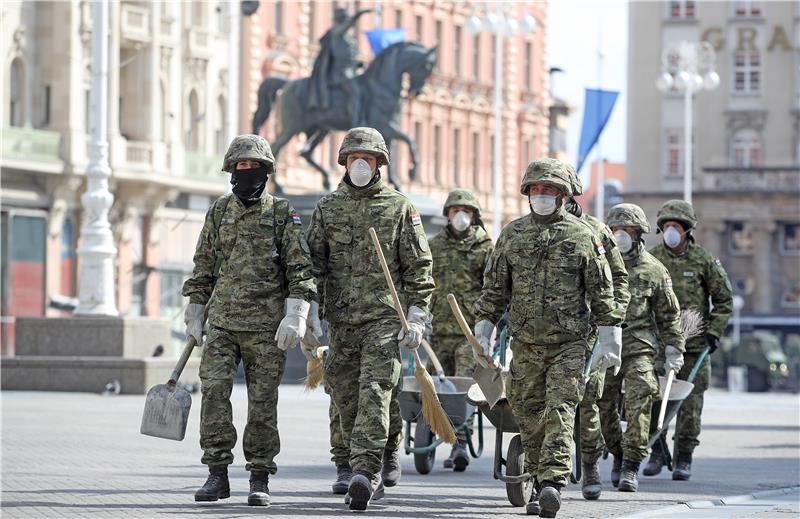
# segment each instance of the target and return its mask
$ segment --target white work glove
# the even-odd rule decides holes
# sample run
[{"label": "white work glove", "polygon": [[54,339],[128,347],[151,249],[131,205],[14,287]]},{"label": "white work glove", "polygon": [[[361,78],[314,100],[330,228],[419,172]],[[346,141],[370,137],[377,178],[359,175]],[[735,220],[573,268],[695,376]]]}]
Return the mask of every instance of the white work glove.
[{"label": "white work glove", "polygon": [[668,344],[665,348],[665,360],[667,367],[671,370],[675,371],[676,373],[680,371],[684,363],[683,353],[675,347]]},{"label": "white work glove", "polygon": [[308,361],[311,361],[317,358],[317,355],[319,344],[318,340],[313,333],[309,321],[304,337],[301,341],[301,348],[302,352]]},{"label": "white work glove", "polygon": [[406,319],[408,323],[408,333],[401,329],[397,337],[399,342],[399,346],[404,347],[410,350],[415,350],[420,346],[423,336],[428,318],[427,313],[423,310],[415,306],[409,307]]},{"label": "white work glove", "polygon": [[315,301],[311,301],[309,310],[308,315],[307,326],[309,331],[319,340],[323,336],[323,332],[321,322],[319,315],[319,304]]},{"label": "white work glove", "polygon": [[189,303],[185,310],[184,318],[184,322],[186,326],[185,332],[187,337],[191,335],[195,338],[197,346],[203,346],[203,333],[205,318],[205,304]]},{"label": "white work glove", "polygon": [[285,301],[285,316],[281,321],[275,336],[278,348],[285,351],[289,348],[295,346],[304,336],[306,332],[306,318],[311,304],[301,299],[287,298]]},{"label": "white work glove", "polygon": [[598,326],[598,343],[592,356],[592,364],[593,370],[604,370],[614,366],[614,376],[618,374],[621,366],[622,338],[622,331],[621,327],[613,326]]},{"label": "white work glove", "polygon": [[495,325],[487,320],[480,320],[475,326],[474,334],[482,349],[482,354],[479,355],[474,349],[473,352],[473,356],[477,364],[478,364],[484,368],[489,368],[489,364],[492,357],[491,335],[494,331]]}]

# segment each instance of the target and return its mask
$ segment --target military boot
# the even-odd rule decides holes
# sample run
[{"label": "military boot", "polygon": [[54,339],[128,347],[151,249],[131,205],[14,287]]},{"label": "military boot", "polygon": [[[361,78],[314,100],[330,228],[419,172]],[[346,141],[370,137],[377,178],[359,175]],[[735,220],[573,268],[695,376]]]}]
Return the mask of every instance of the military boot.
[{"label": "military boot", "polygon": [[623,459],[623,455],[613,455],[613,460],[611,474],[611,481],[613,486],[616,487],[619,485],[620,477],[620,472],[622,464]]},{"label": "military boot", "polygon": [[453,456],[454,471],[458,472],[465,471],[467,466],[469,465],[469,454],[467,450],[467,445],[465,440],[459,440],[454,447],[452,456]]},{"label": "military boot", "polygon": [[251,471],[250,476],[250,491],[248,497],[248,505],[253,506],[270,506],[270,499],[268,485],[269,474],[264,471]]},{"label": "military boot", "polygon": [[672,474],[672,479],[682,481],[689,480],[691,476],[692,454],[691,452],[678,452],[675,467]]},{"label": "military boot", "polygon": [[638,474],[640,463],[627,460],[624,460],[622,465],[619,483],[619,491],[624,492],[636,492],[638,489]]},{"label": "military boot", "polygon": [[391,450],[384,450],[382,461],[381,480],[386,487],[392,487],[396,486],[400,479],[402,472],[399,456],[399,447]]},{"label": "military boot", "polygon": [[336,481],[332,485],[332,489],[334,494],[346,494],[348,489],[349,483],[352,476],[352,472],[350,468],[349,464],[345,465],[337,465],[337,477]]},{"label": "military boot", "polygon": [[456,452],[457,448],[457,444],[452,446],[451,452],[448,458],[443,461],[443,468],[448,469],[452,469],[454,466],[454,456]]},{"label": "military boot", "polygon": [[348,493],[345,499],[345,503],[349,505],[349,510],[362,511],[366,510],[372,498],[375,491],[373,486],[374,476],[368,472],[360,470],[355,470],[348,487]]},{"label": "military boot", "polygon": [[526,505],[526,515],[538,516],[540,512],[539,493],[540,489],[538,484],[534,482],[534,487],[529,501]]},{"label": "military boot", "polygon": [[582,463],[582,494],[585,500],[596,500],[600,497],[602,489],[601,479],[599,475],[598,466],[598,462],[592,463]]},{"label": "military boot", "polygon": [[541,490],[538,496],[540,509],[539,516],[543,518],[555,518],[558,511],[561,505],[561,495],[560,493],[561,485],[548,481],[542,483]]},{"label": "military boot", "polygon": [[665,464],[664,454],[661,447],[660,443],[657,441],[652,448],[650,456],[643,470],[643,475],[648,476],[654,476],[659,474]]},{"label": "military boot", "polygon": [[219,499],[225,499],[230,497],[230,490],[227,466],[219,466],[215,467],[209,466],[209,475],[204,485],[195,492],[195,501],[201,502],[210,501],[216,501]]}]

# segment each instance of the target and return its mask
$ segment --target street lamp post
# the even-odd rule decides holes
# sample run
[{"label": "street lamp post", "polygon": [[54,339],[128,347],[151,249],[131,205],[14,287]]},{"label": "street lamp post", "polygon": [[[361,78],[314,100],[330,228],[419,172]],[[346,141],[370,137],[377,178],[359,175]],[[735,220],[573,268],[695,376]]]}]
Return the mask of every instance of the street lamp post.
[{"label": "street lamp post", "polygon": [[531,15],[524,15],[519,22],[514,17],[507,13],[503,4],[496,4],[494,10],[487,10],[482,18],[474,14],[470,17],[466,26],[467,31],[475,36],[487,31],[495,36],[494,55],[494,101],[495,117],[493,147],[494,148],[492,178],[493,202],[493,233],[495,240],[499,237],[502,227],[502,212],[501,203],[502,189],[500,171],[501,162],[502,124],[503,60],[503,38],[522,32],[534,32],[536,27],[535,20]]},{"label": "street lamp post", "polygon": [[684,201],[692,203],[692,139],[693,123],[692,100],[694,94],[703,90],[712,90],[718,87],[720,79],[715,70],[715,52],[712,45],[708,42],[696,42],[682,41],[669,44],[664,49],[662,55],[662,72],[656,81],[657,88],[662,92],[678,91],[684,94]]},{"label": "street lamp post", "polygon": [[92,83],[90,94],[91,130],[90,160],[87,170],[87,188],[81,198],[84,214],[80,238],[81,243],[77,251],[79,258],[79,301],[75,314],[118,316],[115,300],[114,266],[117,253],[108,217],[114,198],[108,189],[111,172],[108,161],[107,115],[108,111],[108,53],[109,13],[107,0],[94,0],[92,4],[92,61],[91,65]]}]

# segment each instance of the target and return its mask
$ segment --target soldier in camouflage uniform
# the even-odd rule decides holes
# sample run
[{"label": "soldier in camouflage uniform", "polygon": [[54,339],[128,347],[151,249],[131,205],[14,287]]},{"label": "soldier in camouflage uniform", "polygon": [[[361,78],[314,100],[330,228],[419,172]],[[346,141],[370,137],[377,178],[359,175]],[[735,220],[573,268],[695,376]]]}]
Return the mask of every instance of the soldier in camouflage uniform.
[{"label": "soldier in camouflage uniform", "polygon": [[[427,322],[430,297],[434,287],[431,274],[432,260],[420,216],[407,197],[386,186],[380,176],[378,167],[389,164],[388,150],[380,133],[371,128],[353,128],[346,135],[339,152],[338,163],[346,167],[345,178],[334,192],[322,198],[315,209],[307,235],[322,300],[319,305],[330,326],[331,351],[325,361],[325,376],[340,417],[343,441],[350,446],[350,465],[354,473],[348,488],[349,507],[353,510],[365,510],[371,499],[380,497],[383,490],[379,474],[386,451],[393,391],[398,383],[401,369],[399,346],[413,349],[419,346]],[[408,334],[403,331],[368,231],[373,226],[383,246],[389,269],[397,286],[402,304],[407,308]]]},{"label": "soldier in camouflage uniform", "polygon": [[[670,200],[663,205],[657,215],[657,225],[665,241],[650,251],[670,272],[673,282],[673,289],[679,301],[682,310],[696,309],[704,318],[706,335],[689,339],[686,344],[685,365],[678,375],[678,379],[686,379],[706,346],[710,346],[710,354],[716,350],[732,311],[732,292],[728,277],[719,260],[708,250],[696,244],[691,232],[698,224],[692,205],[682,200]],[[699,442],[704,392],[708,389],[711,374],[710,359],[706,356],[694,381],[694,390],[684,401],[677,416],[676,427],[676,464],[672,476],[676,480],[688,480],[691,473],[692,454]],[[663,454],[656,443],[644,471],[645,476],[659,474],[664,462]]]},{"label": "soldier in camouflage uniform", "polygon": [[[474,362],[471,348],[465,339],[447,301],[447,294],[453,293],[464,308],[464,315],[471,328],[475,322],[471,310],[480,293],[483,282],[483,273],[488,257],[492,250],[492,242],[482,224],[480,206],[475,195],[469,189],[456,189],[449,193],[443,208],[443,216],[448,217],[448,224],[429,242],[433,259],[433,276],[436,287],[432,297],[432,345],[447,376],[471,377],[474,369]],[[464,471],[469,463],[465,432],[459,432],[458,442],[454,445],[449,458],[444,461],[444,467]],[[467,427],[471,432],[472,420],[471,416]]]},{"label": "soldier in camouflage uniform", "polygon": [[[665,267],[644,249],[643,234],[650,232],[650,226],[642,209],[634,204],[622,203],[611,208],[607,221],[622,252],[629,278],[630,299],[623,332],[622,369],[618,375],[607,375],[604,391],[600,401],[604,439],[615,460],[624,459],[618,481],[620,491],[635,492],[638,488],[637,478],[640,462],[647,456],[652,403],[659,392],[654,363],[660,344],[664,344],[668,366],[677,372],[683,364],[684,341],[680,325],[680,308],[672,287],[671,277]],[[620,427],[619,404],[623,381],[625,386],[624,402],[627,427],[623,435]]]},{"label": "soldier in camouflage uniform", "polygon": [[561,505],[560,491],[571,472],[571,454],[575,409],[582,397],[585,386],[583,372],[589,347],[588,340],[594,325],[598,326],[604,353],[598,361],[601,367],[613,365],[613,354],[619,355],[621,345],[606,328],[617,327],[623,320],[622,312],[614,298],[612,275],[601,244],[595,241],[595,235],[581,222],[565,210],[564,203],[571,193],[572,185],[569,166],[555,159],[541,159],[529,164],[521,184],[521,193],[528,198],[533,213],[513,221],[504,228],[487,265],[483,290],[474,307],[476,337],[483,347],[483,355],[475,355],[478,364],[485,365],[491,352],[490,337],[497,322],[509,304],[509,326],[514,338],[512,345],[511,382],[507,389],[510,404],[519,425],[525,452],[525,470],[535,477],[537,491],[526,508],[528,514],[554,518]]},{"label": "soldier in camouflage uniform", "polygon": [[[591,369],[584,396],[579,406],[582,473],[581,487],[583,497],[588,500],[596,500],[601,496],[602,485],[598,467],[598,462],[605,445],[602,434],[600,412],[597,403],[603,392],[606,369]],[[630,297],[628,286],[628,275],[621,254],[610,229],[601,221],[585,213],[575,198],[583,193],[583,187],[574,169],[571,173],[572,183],[572,197],[566,205],[567,211],[577,217],[593,231],[602,245],[612,273],[615,299],[622,312],[626,311]],[[589,346],[593,347],[597,338],[597,332],[595,328],[589,338]],[[619,474],[621,459],[614,458],[614,473]]]},{"label": "soldier in camouflage uniform", "polygon": [[[278,471],[274,459],[280,449],[277,422],[278,386],[283,373],[287,348],[296,345],[305,332],[309,302],[316,292],[308,246],[303,238],[300,218],[287,200],[271,196],[265,189],[268,176],[274,172],[274,158],[266,140],[256,135],[242,135],[233,140],[224,158],[223,170],[231,174],[232,192],[217,199],[208,210],[196,247],[193,274],[184,284],[182,292],[190,301],[185,314],[188,335],[194,336],[200,346],[205,344],[200,367],[202,390],[200,444],[204,452],[202,463],[208,465],[210,474],[204,486],[195,493],[195,501],[213,501],[230,496],[227,466],[232,463],[237,434],[233,425],[230,398],[234,376],[241,359],[244,364],[248,397],[248,420],[244,431],[243,448],[250,476],[249,505],[269,505],[268,476]],[[207,314],[209,329],[205,342],[201,335]]]}]

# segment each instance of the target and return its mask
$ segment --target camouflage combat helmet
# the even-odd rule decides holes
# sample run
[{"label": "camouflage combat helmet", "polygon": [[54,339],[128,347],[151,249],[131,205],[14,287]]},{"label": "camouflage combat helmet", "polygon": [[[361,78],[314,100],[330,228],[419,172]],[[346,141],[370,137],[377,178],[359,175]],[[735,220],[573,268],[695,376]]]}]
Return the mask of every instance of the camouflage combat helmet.
[{"label": "camouflage combat helmet", "polygon": [[695,228],[698,223],[695,213],[691,204],[682,200],[675,199],[668,201],[662,205],[657,214],[657,225],[660,230],[664,222],[672,220],[684,223],[691,229]]},{"label": "camouflage combat helmet", "polygon": [[571,177],[572,183],[572,197],[583,195],[583,188],[582,183],[576,171]]},{"label": "camouflage combat helmet", "polygon": [[463,206],[471,208],[474,213],[474,218],[480,218],[481,214],[480,205],[477,198],[473,192],[468,189],[458,188],[449,193],[443,208],[443,216],[447,217],[449,208],[453,206]]},{"label": "camouflage combat helmet", "polygon": [[556,159],[548,158],[543,158],[530,163],[526,169],[521,183],[520,194],[527,196],[529,186],[536,183],[543,183],[551,185],[559,189],[568,196],[572,195],[573,184],[572,177],[576,176],[574,168],[567,163]]},{"label": "camouflage combat helmet", "polygon": [[274,168],[275,160],[269,144],[263,137],[253,134],[244,134],[234,138],[229,147],[225,155],[222,170],[231,173],[235,170],[237,162],[249,160],[258,161],[268,168],[268,174],[274,173]]},{"label": "camouflage combat helmet", "polygon": [[629,203],[622,203],[614,206],[609,211],[606,224],[610,227],[633,227],[637,228],[643,233],[649,233],[651,229],[650,225],[643,210],[637,205]]},{"label": "camouflage combat helmet", "polygon": [[376,156],[378,167],[389,164],[389,153],[384,138],[376,129],[368,127],[357,127],[349,130],[346,134],[339,150],[338,159],[338,164],[342,165],[346,165],[347,156],[353,153],[359,152],[368,153]]}]

